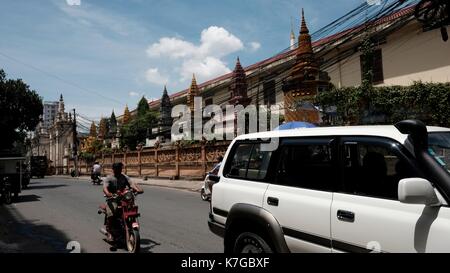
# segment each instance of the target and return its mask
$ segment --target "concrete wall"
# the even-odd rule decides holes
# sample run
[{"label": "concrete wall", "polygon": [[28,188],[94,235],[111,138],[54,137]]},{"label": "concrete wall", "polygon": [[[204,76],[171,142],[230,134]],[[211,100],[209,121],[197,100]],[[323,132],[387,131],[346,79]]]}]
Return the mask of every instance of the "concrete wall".
[{"label": "concrete wall", "polygon": [[[382,51],[382,55],[384,82],[377,86],[390,85],[411,85],[414,81],[431,82],[450,82],[450,43],[442,41],[439,29],[423,32],[422,27],[415,21],[412,22],[387,37],[385,43],[379,46]],[[343,60],[337,64],[325,69],[329,74],[331,81],[336,87],[357,86],[361,84],[360,53],[355,53],[350,57]],[[339,54],[337,49],[330,54]]]}]

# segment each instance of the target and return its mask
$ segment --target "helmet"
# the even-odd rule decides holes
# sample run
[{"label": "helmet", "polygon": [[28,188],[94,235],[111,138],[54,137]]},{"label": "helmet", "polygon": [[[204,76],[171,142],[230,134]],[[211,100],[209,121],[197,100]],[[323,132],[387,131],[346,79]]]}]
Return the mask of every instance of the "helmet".
[{"label": "helmet", "polygon": [[114,163],[112,166],[112,167],[113,170],[118,169],[116,170],[120,169],[120,171],[123,167],[123,164],[120,162],[116,162],[118,163]]}]

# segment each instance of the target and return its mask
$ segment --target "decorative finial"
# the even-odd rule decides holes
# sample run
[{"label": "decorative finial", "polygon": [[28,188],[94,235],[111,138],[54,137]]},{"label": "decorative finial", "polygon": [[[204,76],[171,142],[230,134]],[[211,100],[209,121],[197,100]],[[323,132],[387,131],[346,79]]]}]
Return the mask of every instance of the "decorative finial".
[{"label": "decorative finial", "polygon": [[300,33],[303,34],[308,34],[309,32],[309,31],[307,27],[305,18],[304,14],[304,10],[302,7],[302,16],[301,29]]}]

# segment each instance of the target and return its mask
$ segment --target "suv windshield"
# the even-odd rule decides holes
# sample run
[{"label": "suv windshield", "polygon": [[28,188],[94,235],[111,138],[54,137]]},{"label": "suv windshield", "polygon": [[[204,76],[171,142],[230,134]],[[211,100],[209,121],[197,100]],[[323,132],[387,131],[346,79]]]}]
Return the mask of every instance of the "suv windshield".
[{"label": "suv windshield", "polygon": [[428,135],[429,146],[428,151],[441,166],[450,173],[450,132],[433,132]]}]

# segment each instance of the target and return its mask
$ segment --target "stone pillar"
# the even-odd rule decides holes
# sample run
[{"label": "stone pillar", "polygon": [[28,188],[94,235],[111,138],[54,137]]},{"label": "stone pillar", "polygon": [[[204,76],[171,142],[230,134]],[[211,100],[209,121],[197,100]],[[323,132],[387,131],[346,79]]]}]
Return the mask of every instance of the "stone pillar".
[{"label": "stone pillar", "polygon": [[127,172],[127,152],[126,150],[123,154],[123,158],[124,162],[123,165],[124,163],[124,173],[126,176]]},{"label": "stone pillar", "polygon": [[207,166],[206,149],[205,142],[202,142],[201,149],[201,158],[203,174],[205,174],[207,171]]},{"label": "stone pillar", "polygon": [[158,148],[155,148],[155,176],[158,177],[159,177],[159,173],[158,158]]},{"label": "stone pillar", "polygon": [[175,179],[178,179],[180,177],[180,173],[179,158],[179,149],[180,149],[178,145],[176,145],[175,156]]},{"label": "stone pillar", "polygon": [[138,176],[140,177],[142,176],[142,172],[141,159],[141,152],[139,149],[138,154]]}]

